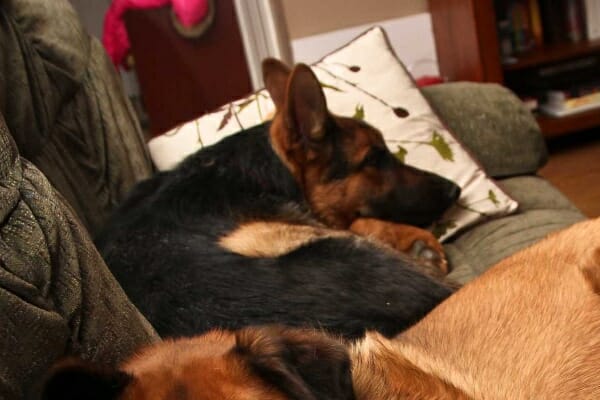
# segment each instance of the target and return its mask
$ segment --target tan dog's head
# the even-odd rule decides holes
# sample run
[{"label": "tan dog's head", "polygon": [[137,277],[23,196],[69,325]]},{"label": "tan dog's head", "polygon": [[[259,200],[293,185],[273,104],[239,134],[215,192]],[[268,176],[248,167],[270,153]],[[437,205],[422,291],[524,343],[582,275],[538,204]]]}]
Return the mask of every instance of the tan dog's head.
[{"label": "tan dog's head", "polygon": [[290,171],[300,186],[313,212],[326,224],[331,227],[345,229],[358,217],[370,217],[424,227],[435,221],[459,196],[460,188],[453,183],[441,177],[403,164],[388,150],[380,132],[366,123],[357,119],[335,116],[329,113],[321,84],[308,66],[300,63],[291,71],[278,60],[268,59],[263,62],[263,72],[265,85],[277,108],[270,129],[271,146]]},{"label": "tan dog's head", "polygon": [[118,369],[102,369],[78,360],[70,360],[60,363],[52,370],[44,388],[43,400],[83,399],[156,400],[283,400],[287,399],[302,400],[349,400],[354,399],[348,351],[341,343],[320,333],[308,330],[289,329],[273,327],[247,328],[236,332],[216,331],[194,338],[167,341],[148,347]]}]

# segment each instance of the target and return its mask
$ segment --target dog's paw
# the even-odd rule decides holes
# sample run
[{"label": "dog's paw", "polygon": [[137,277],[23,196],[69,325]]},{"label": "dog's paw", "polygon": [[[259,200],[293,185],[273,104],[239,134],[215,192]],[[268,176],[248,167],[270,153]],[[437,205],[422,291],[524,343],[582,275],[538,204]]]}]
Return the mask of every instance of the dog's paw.
[{"label": "dog's paw", "polygon": [[421,264],[438,270],[444,274],[448,273],[448,265],[446,257],[442,247],[441,246],[430,246],[425,240],[417,239],[413,243],[407,252],[414,259]]},{"label": "dog's paw", "polygon": [[430,232],[426,230],[412,226],[374,219],[366,218],[356,219],[350,227],[351,231],[360,235],[370,237],[378,240],[397,250],[407,254],[415,260],[433,275],[440,276],[447,274],[448,270],[448,266],[445,254],[442,246],[434,235]]}]

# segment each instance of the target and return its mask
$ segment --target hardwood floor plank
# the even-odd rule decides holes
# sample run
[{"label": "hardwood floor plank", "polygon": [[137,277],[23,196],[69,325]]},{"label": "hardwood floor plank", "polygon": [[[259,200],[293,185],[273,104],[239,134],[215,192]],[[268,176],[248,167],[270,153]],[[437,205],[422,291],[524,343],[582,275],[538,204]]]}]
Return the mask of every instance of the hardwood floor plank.
[{"label": "hardwood floor plank", "polygon": [[586,215],[590,217],[600,217],[600,129],[596,128],[570,137],[558,138],[548,142],[550,153],[550,159],[547,165],[540,171],[540,175],[546,178],[562,192]]}]

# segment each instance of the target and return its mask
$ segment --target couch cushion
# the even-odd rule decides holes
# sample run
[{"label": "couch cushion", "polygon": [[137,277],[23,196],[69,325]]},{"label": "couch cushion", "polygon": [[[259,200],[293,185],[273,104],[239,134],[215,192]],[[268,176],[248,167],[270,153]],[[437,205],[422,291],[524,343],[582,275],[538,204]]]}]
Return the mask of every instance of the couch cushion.
[{"label": "couch cushion", "polygon": [[538,126],[531,113],[511,91],[501,85],[467,82],[454,82],[441,85],[435,85],[423,88],[423,93],[441,118],[481,164],[487,173],[493,177],[501,177],[534,174],[546,163],[548,156],[544,139]]},{"label": "couch cushion", "polygon": [[3,119],[0,114],[0,313],[2,320],[0,324],[0,399],[25,399],[25,393],[32,389],[51,364],[59,358],[69,354],[76,354],[105,363],[113,363],[123,359],[139,346],[157,339],[155,332],[128,299],[110,273],[77,218],[39,170],[27,161],[19,158],[15,143],[10,136]]},{"label": "couch cushion", "polygon": [[479,275],[504,258],[538,241],[551,232],[562,229],[585,218],[583,214],[561,193],[545,179],[535,176],[521,176],[503,179],[498,183],[514,198],[519,202],[519,209],[518,213],[499,219],[485,222],[470,229],[451,242],[444,245],[452,270],[449,276],[458,282],[465,283]]},{"label": "couch cushion", "polygon": [[[329,108],[336,114],[363,119],[380,129],[389,148],[406,164],[436,173],[456,182],[463,190],[457,205],[450,210],[432,229],[444,240],[455,232],[483,219],[507,214],[516,209],[517,204],[503,193],[471,157],[437,117],[404,67],[390,47],[385,32],[377,27],[367,31],[344,47],[327,56],[311,67],[322,84]],[[185,124],[150,141],[149,146],[154,161],[159,169],[170,169],[187,155],[226,136],[261,123],[274,108],[265,90],[224,106],[222,109]]]},{"label": "couch cushion", "polygon": [[101,226],[110,212],[135,182],[151,175],[152,166],[136,117],[123,91],[120,80],[101,45],[84,31],[74,10],[67,0],[3,0],[0,4],[0,108],[22,156],[36,165],[67,200],[90,231],[94,232]]}]

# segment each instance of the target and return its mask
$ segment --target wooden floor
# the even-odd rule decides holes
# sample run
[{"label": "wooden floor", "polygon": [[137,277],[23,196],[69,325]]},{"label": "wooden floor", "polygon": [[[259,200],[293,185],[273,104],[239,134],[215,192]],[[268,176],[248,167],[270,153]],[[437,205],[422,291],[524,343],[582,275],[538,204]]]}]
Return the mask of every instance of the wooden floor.
[{"label": "wooden floor", "polygon": [[598,129],[554,139],[548,142],[550,153],[549,163],[540,171],[540,175],[544,176],[562,192],[585,214],[590,217],[600,217],[600,127]]}]

